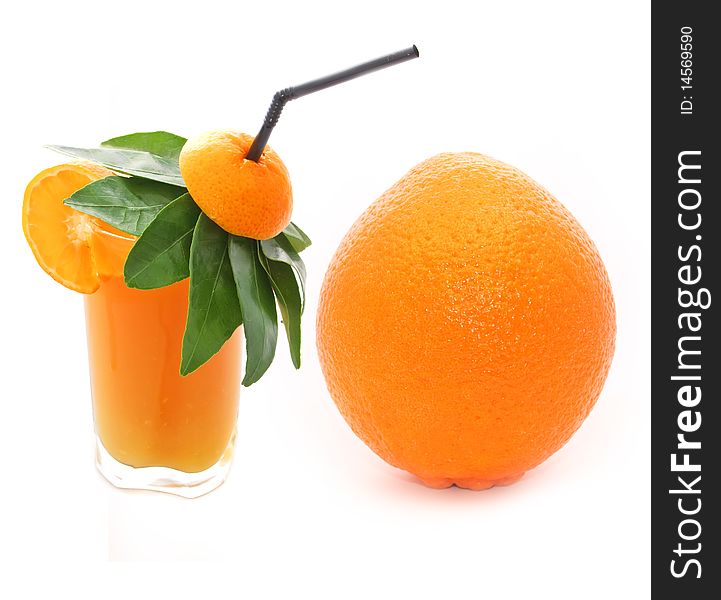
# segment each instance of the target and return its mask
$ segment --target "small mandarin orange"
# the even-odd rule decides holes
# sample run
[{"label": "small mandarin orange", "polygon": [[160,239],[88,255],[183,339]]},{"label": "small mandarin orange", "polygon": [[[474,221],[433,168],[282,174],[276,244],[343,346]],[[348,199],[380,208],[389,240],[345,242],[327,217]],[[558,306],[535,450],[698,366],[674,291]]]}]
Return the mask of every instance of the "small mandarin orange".
[{"label": "small mandarin orange", "polygon": [[290,222],[292,210],[292,191],[287,169],[279,157],[270,147],[266,147],[257,163],[245,158],[254,138],[247,134],[228,131],[213,131],[198,136],[190,140],[184,145],[179,158],[181,174],[192,197],[205,214],[223,229],[232,234],[257,239],[268,239],[280,233]]},{"label": "small mandarin orange", "polygon": [[317,319],[317,344],[321,366],[332,398],[351,428],[369,447],[390,464],[413,473],[430,486],[481,489],[511,483],[562,447],[583,422],[600,394],[610,366],[615,344],[615,310],[609,279],[595,245],[570,212],[537,183],[513,167],[483,155],[471,153],[440,154],[416,166],[369,207],[346,234],[329,266],[322,288]]}]

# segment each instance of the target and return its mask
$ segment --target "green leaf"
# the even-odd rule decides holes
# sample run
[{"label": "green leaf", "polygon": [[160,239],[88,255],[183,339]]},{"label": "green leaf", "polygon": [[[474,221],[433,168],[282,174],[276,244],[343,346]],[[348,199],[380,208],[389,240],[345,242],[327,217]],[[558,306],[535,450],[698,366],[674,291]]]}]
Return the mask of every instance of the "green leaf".
[{"label": "green leaf", "polygon": [[260,245],[263,253],[270,261],[283,263],[288,265],[291,269],[297,281],[297,286],[300,291],[301,303],[301,312],[305,304],[305,285],[306,271],[304,263],[289,241],[282,234],[273,238],[261,241]]},{"label": "green leaf", "polygon": [[183,188],[138,177],[109,176],[90,183],[74,193],[71,197],[65,200],[65,204],[77,210],[97,217],[117,228],[133,235],[140,235],[163,207],[187,191]]},{"label": "green leaf", "polygon": [[125,282],[128,287],[142,289],[151,289],[166,286],[189,277],[189,263],[193,233],[201,211],[192,199],[190,195],[186,193],[171,202],[160,211],[156,217],[147,227],[131,249],[125,263],[124,272]]},{"label": "green leaf", "polygon": [[100,146],[123,149],[138,150],[148,152],[157,156],[166,158],[177,162],[181,150],[187,140],[184,138],[168,132],[162,131],[154,132],[140,132],[117,137],[102,142]]},{"label": "green leaf", "polygon": [[228,234],[208,218],[205,214],[201,213],[194,230],[190,254],[190,284],[188,316],[183,341],[180,373],[185,376],[197,369],[216,353],[242,322],[241,312],[228,253]]},{"label": "green leaf", "polygon": [[295,251],[299,253],[301,252],[312,244],[310,239],[298,226],[291,222],[283,231],[282,233],[287,239],[295,250]]},{"label": "green leaf", "polygon": [[51,145],[47,148],[74,158],[92,161],[115,171],[173,185],[184,187],[184,183],[182,178],[177,160],[174,160],[143,151],[105,147],[88,149]]},{"label": "green leaf", "polygon": [[273,289],[275,293],[287,336],[291,357],[295,367],[299,369],[301,360],[300,354],[301,346],[301,294],[296,277],[291,266],[284,262],[271,261],[260,251],[258,255],[263,267],[270,278]]},{"label": "green leaf", "polygon": [[229,254],[243,319],[247,359],[243,386],[249,386],[259,380],[269,367],[274,358],[278,334],[277,319],[273,289],[267,274],[259,261],[257,244],[256,240],[229,235]]}]

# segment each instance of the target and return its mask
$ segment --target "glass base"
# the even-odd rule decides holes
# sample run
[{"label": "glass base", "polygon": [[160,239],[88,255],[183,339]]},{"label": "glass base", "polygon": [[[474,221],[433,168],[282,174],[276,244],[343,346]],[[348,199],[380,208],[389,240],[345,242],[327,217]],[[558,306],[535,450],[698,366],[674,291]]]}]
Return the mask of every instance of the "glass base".
[{"label": "glass base", "polygon": [[193,473],[189,473],[166,467],[144,467],[136,468],[119,462],[109,454],[96,434],[96,467],[106,480],[117,488],[126,489],[156,491],[168,493],[190,499],[205,495],[220,486],[226,480],[232,461],[236,432],[234,431],[226,449],[219,461],[204,471]]}]

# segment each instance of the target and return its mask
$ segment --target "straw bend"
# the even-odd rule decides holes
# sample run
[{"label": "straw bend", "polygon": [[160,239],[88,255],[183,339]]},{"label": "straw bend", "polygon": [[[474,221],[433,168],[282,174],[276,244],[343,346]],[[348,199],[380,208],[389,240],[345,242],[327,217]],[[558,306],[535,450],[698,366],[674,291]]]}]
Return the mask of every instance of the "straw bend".
[{"label": "straw bend", "polygon": [[274,94],[272,101],[265,118],[264,123],[272,128],[276,125],[283,109],[287,102],[295,98],[294,92],[294,88],[290,87],[279,91]]}]

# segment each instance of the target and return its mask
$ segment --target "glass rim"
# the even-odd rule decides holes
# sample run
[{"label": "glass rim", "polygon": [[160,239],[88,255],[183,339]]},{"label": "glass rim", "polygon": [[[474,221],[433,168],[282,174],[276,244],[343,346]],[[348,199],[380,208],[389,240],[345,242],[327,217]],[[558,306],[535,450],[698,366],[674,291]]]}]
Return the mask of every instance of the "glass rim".
[{"label": "glass rim", "polygon": [[118,240],[126,241],[134,243],[138,238],[137,236],[115,229],[115,231],[111,231],[105,227],[111,227],[110,225],[99,219],[97,219],[93,226],[93,232],[94,234]]}]

